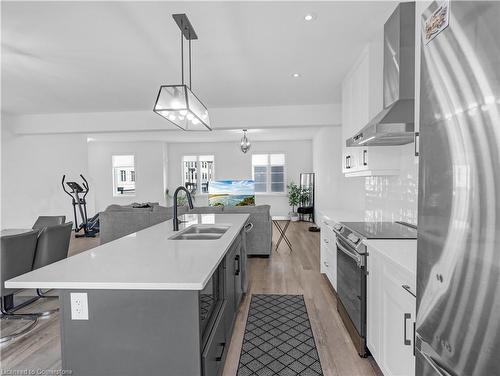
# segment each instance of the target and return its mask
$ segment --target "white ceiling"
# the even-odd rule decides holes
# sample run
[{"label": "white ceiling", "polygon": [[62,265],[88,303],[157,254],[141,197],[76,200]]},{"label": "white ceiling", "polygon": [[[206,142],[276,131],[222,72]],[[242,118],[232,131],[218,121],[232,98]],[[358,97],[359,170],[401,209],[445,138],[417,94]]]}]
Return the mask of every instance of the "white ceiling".
[{"label": "white ceiling", "polygon": [[[56,2],[2,2],[2,111],[13,114],[151,110],[160,84],[174,84],[180,81],[180,43],[179,30],[171,17],[172,13],[187,13],[199,37],[193,44],[193,91],[210,107],[236,107],[339,103],[341,79],[373,33],[380,29],[397,3],[372,1],[316,2]],[[304,22],[304,15],[312,11],[318,18],[312,22]],[[300,72],[301,78],[291,78],[293,72]]]}]

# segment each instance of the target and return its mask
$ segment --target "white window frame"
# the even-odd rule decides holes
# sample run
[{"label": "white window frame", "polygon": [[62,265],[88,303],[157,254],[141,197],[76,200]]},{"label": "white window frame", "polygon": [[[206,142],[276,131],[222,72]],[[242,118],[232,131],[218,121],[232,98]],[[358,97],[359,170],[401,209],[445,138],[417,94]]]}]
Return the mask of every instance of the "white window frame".
[{"label": "white window frame", "polygon": [[[137,162],[135,153],[120,153],[118,154],[112,154],[111,159],[111,167],[112,189],[112,194],[113,198],[124,198],[126,199],[131,197],[135,197],[137,193],[137,173],[136,168]],[[114,157],[119,157],[121,156],[128,156],[126,157],[132,156],[134,161],[133,170],[135,174],[135,179],[133,180],[134,186],[134,193],[130,193],[118,194],[116,191],[117,184],[123,182],[121,179],[121,171],[120,173],[119,180],[115,180],[115,168],[120,170],[125,169],[125,176],[127,179],[128,169],[132,166],[114,166]]]},{"label": "white window frame", "polygon": [[[266,192],[255,192],[256,195],[265,195],[282,196],[287,194],[287,154],[284,152],[257,152],[252,154],[251,163],[252,179],[255,180],[254,172],[253,155],[267,155],[267,165],[265,165],[266,169]],[[270,164],[271,155],[284,155],[283,175],[284,173],[284,188],[283,192],[271,192],[271,166],[278,166]],[[263,165],[255,165],[258,166],[265,166]]]},{"label": "white window frame", "polygon": [[203,196],[208,195],[208,192],[202,192],[201,180],[201,164],[200,157],[209,156],[213,157],[213,173],[212,180],[216,180],[215,174],[216,175],[215,169],[216,163],[216,158],[214,153],[207,152],[202,154],[188,154],[182,155],[181,162],[181,185],[185,187],[184,166],[184,161],[186,157],[195,157],[197,165],[197,175],[197,181],[201,182],[197,185],[196,193],[194,194]]}]

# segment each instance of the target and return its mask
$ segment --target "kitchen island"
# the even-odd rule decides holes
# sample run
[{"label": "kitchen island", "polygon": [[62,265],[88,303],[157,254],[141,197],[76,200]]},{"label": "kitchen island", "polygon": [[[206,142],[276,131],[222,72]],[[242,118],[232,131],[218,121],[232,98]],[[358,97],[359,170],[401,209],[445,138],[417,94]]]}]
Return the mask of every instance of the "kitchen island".
[{"label": "kitchen island", "polygon": [[172,230],[172,220],[167,221],[18,277],[6,282],[7,288],[31,288],[54,289],[59,290],[61,333],[62,367],[76,375],[189,375],[218,375],[222,371],[238,306],[245,288],[245,229],[251,228],[247,214],[199,214],[180,217],[183,221],[178,232]]}]

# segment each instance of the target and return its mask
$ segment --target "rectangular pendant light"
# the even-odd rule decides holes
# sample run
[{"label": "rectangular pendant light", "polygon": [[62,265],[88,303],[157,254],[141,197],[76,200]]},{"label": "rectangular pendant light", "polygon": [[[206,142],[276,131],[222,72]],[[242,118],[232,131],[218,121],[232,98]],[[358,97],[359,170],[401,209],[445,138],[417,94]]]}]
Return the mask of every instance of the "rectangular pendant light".
[{"label": "rectangular pendant light", "polygon": [[[209,117],[208,111],[204,104],[198,99],[191,89],[191,40],[198,39],[197,35],[185,13],[172,15],[181,32],[181,70],[182,84],[176,85],[162,85],[159,90],[153,111],[178,127],[186,131],[201,131],[212,130]],[[189,43],[189,86],[184,83],[184,37]]]},{"label": "rectangular pendant light", "polygon": [[186,85],[161,85],[154,108],[154,112],[168,120],[178,127],[186,131],[195,131],[212,130],[209,117],[208,110],[203,104]]}]

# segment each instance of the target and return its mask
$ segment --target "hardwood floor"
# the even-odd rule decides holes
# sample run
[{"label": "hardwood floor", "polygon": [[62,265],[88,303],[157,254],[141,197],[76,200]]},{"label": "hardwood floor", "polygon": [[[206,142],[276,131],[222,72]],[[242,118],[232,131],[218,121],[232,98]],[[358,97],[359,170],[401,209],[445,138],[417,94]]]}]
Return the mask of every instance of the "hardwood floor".
[{"label": "hardwood floor", "polygon": [[[255,258],[250,258],[248,263],[249,271],[249,292],[245,297],[238,314],[223,376],[231,376],[236,375],[250,301],[250,295],[256,293],[303,294],[306,304],[323,370],[325,376],[355,376],[382,375],[371,357],[364,359],[359,357],[345,328],[338,314],[336,297],[328,281],[319,271],[319,250],[320,234],[307,231],[310,224],[302,222],[292,222],[286,233],[294,248],[292,253],[283,241],[276,253],[273,249],[273,254],[269,259]],[[273,245],[277,239],[277,233],[274,229],[273,238]]]},{"label": "hardwood floor", "polygon": [[[290,224],[287,234],[293,246],[292,253],[283,241],[278,251],[273,253],[270,258],[250,258],[248,262],[249,292],[245,297],[240,307],[223,375],[234,376],[237,370],[251,294],[258,293],[303,294],[305,299],[323,370],[325,376],[362,376],[382,375],[372,358],[363,359],[359,357],[339,316],[336,308],[337,300],[328,282],[319,272],[319,233],[307,232],[308,223],[299,222]],[[2,370],[49,369],[55,370],[61,368],[60,353],[60,343],[58,313],[41,320],[33,331],[12,341],[2,344],[0,351]],[[72,239],[70,247],[70,256],[98,245],[98,239]],[[23,310],[44,310],[54,305],[58,301],[40,301]],[[6,323],[2,319],[2,330]]]}]

